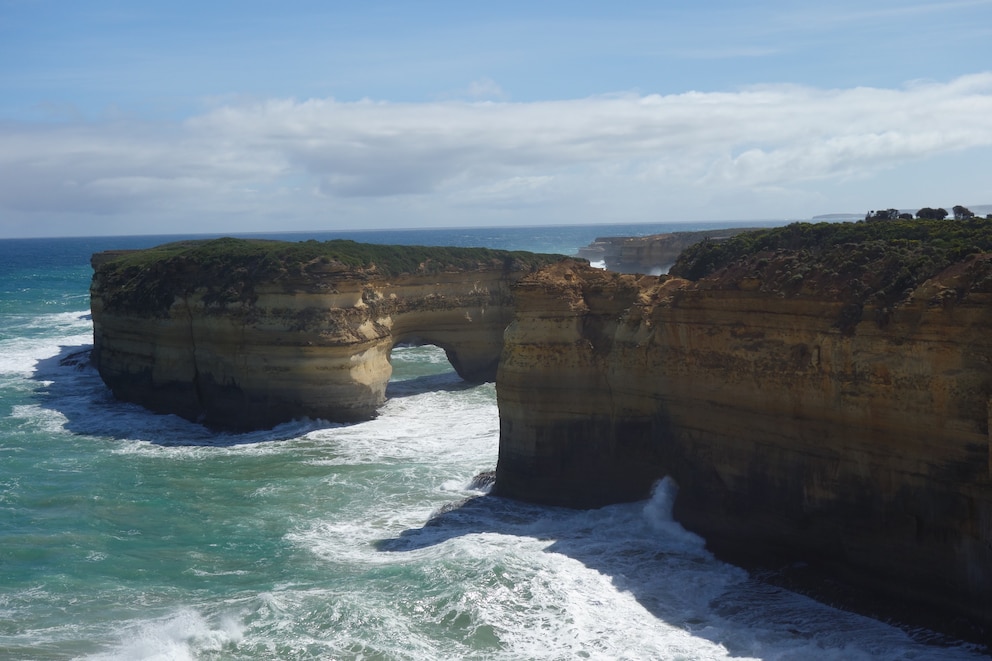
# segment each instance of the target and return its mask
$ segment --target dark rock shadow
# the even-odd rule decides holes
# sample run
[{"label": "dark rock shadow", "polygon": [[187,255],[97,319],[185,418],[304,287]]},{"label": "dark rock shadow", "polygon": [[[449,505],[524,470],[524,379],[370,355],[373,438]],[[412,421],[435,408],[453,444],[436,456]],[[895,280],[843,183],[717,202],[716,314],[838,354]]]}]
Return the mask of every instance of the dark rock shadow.
[{"label": "dark rock shadow", "polygon": [[[36,361],[32,378],[38,385],[33,399],[41,407],[58,413],[65,417],[64,427],[73,433],[122,439],[139,440],[160,445],[176,446],[183,445],[230,446],[290,439],[314,430],[359,423],[338,423],[312,419],[293,420],[265,430],[237,432],[212,429],[175,415],[155,413],[141,406],[116,399],[100,378],[99,374],[90,361],[91,345],[61,346],[57,355]],[[462,380],[454,371],[389,382],[386,391],[386,398],[411,397],[429,392],[444,391],[455,392],[472,388],[479,385]]]},{"label": "dark rock shadow", "polygon": [[[39,384],[34,396],[34,401],[43,408],[57,412],[65,417],[64,428],[73,433],[122,439],[139,440],[166,446],[233,446],[291,439],[314,430],[360,423],[335,423],[324,420],[308,419],[294,420],[269,429],[245,432],[235,432],[212,429],[173,415],[155,413],[139,405],[117,400],[103,382],[90,360],[91,345],[61,346],[58,355],[36,361],[33,379]],[[436,391],[455,392],[472,388],[478,385],[461,379],[453,371],[392,382],[387,385],[387,398],[403,398]]]},{"label": "dark rock shadow", "polygon": [[116,440],[137,440],[165,446],[232,446],[290,439],[314,430],[345,425],[319,420],[296,420],[265,430],[246,432],[232,432],[218,431],[173,415],[155,413],[139,405],[117,400],[103,382],[90,360],[91,345],[61,346],[58,355],[37,361],[32,379],[39,384],[33,396],[35,403],[64,417],[63,427],[72,433],[112,438]]},{"label": "dark rock shadow", "polygon": [[861,656],[892,656],[893,650],[913,648],[926,659],[928,650],[936,652],[933,658],[974,658],[981,648],[920,629],[889,624],[830,606],[776,584],[767,574],[751,574],[717,560],[706,550],[704,541],[672,521],[666,504],[657,505],[657,499],[584,511],[535,506],[485,494],[455,503],[436,512],[421,528],[405,530],[394,538],[380,540],[376,546],[380,552],[397,553],[413,552],[471,534],[494,533],[549,541],[544,552],[563,554],[608,577],[618,590],[629,593],[658,620],[724,647],[731,656],[754,658],[766,654],[779,658],[805,658],[813,649],[833,658],[842,658],[848,645],[855,639],[864,651]]},{"label": "dark rock shadow", "polygon": [[[410,552],[434,546],[462,536],[490,532],[526,536],[532,536],[536,529],[534,521],[536,515],[547,515],[548,508],[542,508],[495,496],[483,495],[468,498],[448,505],[437,511],[424,523],[423,527],[404,530],[398,537],[380,540],[376,544],[377,550],[384,552]],[[568,510],[561,509],[563,514],[567,514]]]}]

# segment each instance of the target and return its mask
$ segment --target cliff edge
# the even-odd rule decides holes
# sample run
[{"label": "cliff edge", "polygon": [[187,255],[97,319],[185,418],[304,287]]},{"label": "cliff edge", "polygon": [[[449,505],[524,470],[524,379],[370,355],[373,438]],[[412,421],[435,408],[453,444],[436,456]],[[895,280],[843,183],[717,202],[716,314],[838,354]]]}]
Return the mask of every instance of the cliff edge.
[{"label": "cliff edge", "polygon": [[547,504],[588,507],[647,497],[652,483],[667,474],[679,484],[674,516],[726,558],[783,566],[801,561],[867,588],[992,626],[992,486],[990,461],[992,389],[992,221],[797,224],[699,244],[685,251],[668,276],[640,276],[603,272],[579,263],[560,263],[523,278],[516,286],[517,315],[507,330],[497,380],[501,434],[495,493]]},{"label": "cliff edge", "polygon": [[704,241],[723,241],[743,232],[753,231],[758,228],[737,228],[691,231],[683,231],[635,237],[626,236],[600,237],[578,251],[577,256],[592,262],[601,262],[607,270],[625,273],[633,273],[660,274],[666,272],[684,250],[691,246]]},{"label": "cliff edge", "polygon": [[117,398],[221,428],[241,429],[264,428],[299,417],[351,422],[372,417],[385,398],[391,348],[400,342],[429,343],[443,347],[456,371],[468,381],[493,380],[501,351],[503,331],[513,313],[512,284],[527,273],[562,257],[481,249],[367,245],[346,241],[292,243],[254,240],[222,239],[170,244],[142,251],[97,253],[92,259],[91,305],[94,328],[93,362]]}]

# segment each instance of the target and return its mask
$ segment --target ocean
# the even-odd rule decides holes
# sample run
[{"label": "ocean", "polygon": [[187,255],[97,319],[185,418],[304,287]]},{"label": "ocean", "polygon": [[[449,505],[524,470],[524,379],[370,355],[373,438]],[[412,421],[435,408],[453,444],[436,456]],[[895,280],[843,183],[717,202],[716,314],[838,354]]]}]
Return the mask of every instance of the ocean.
[{"label": "ocean", "polygon": [[[765,582],[710,555],[701,539],[673,521],[670,508],[677,491],[662,479],[649,500],[585,511],[541,507],[488,496],[481,474],[496,467],[498,418],[494,386],[461,383],[436,347],[397,347],[387,403],[375,420],[349,426],[302,419],[265,431],[240,434],[211,432],[195,424],[114,400],[86,359],[93,338],[88,296],[90,254],[104,249],[146,247],[182,237],[140,237],[0,240],[0,660],[80,659],[107,660],[349,659],[353,660],[524,659],[827,659],[958,660],[986,658],[974,646],[839,610]],[[274,234],[290,240],[341,238],[387,243],[481,246],[572,253],[595,237],[707,228],[697,224]]]}]

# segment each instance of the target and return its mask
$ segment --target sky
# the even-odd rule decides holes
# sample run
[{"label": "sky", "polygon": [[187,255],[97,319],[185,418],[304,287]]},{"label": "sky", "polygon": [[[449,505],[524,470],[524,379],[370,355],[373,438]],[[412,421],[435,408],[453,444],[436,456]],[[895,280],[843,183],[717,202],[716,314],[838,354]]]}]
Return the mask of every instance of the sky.
[{"label": "sky", "polygon": [[738,220],[808,219],[821,214],[992,204],[992,0],[903,1],[839,0],[823,3],[776,0],[691,2],[547,0],[476,2],[437,0],[255,0],[223,1],[0,0],[0,237],[345,230],[351,229]]}]

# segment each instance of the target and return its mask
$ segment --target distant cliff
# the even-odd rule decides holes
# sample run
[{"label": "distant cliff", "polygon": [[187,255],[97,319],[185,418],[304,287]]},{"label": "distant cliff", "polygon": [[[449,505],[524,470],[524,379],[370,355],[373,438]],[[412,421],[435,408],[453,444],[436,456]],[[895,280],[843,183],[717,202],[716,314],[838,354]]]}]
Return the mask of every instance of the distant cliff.
[{"label": "distant cliff", "polygon": [[713,230],[677,232],[636,237],[601,237],[577,252],[578,257],[594,262],[602,262],[608,270],[626,273],[660,274],[667,271],[685,249],[702,241],[721,241],[743,232],[750,231],[756,228],[728,228]]},{"label": "distant cliff", "polygon": [[587,507],[647,497],[652,482],[668,474],[680,485],[674,515],[724,557],[786,563],[803,561],[870,589],[992,625],[992,436],[992,222],[799,224],[690,248],[673,268],[674,277],[620,275],[573,263],[556,264],[518,282],[516,318],[507,330],[497,380],[501,434],[495,493],[548,504]]},{"label": "distant cliff", "polygon": [[291,243],[222,239],[211,241],[177,243],[142,251],[94,254],[91,299],[94,328],[93,360],[103,379],[118,398],[218,427],[244,429],[267,427],[301,416],[344,422],[370,418],[382,403],[390,374],[389,355],[395,343],[424,342],[442,346],[459,375],[471,381],[493,380],[502,345],[502,333],[513,314],[511,285],[525,274],[562,257],[481,249],[374,246],[345,241]]}]

